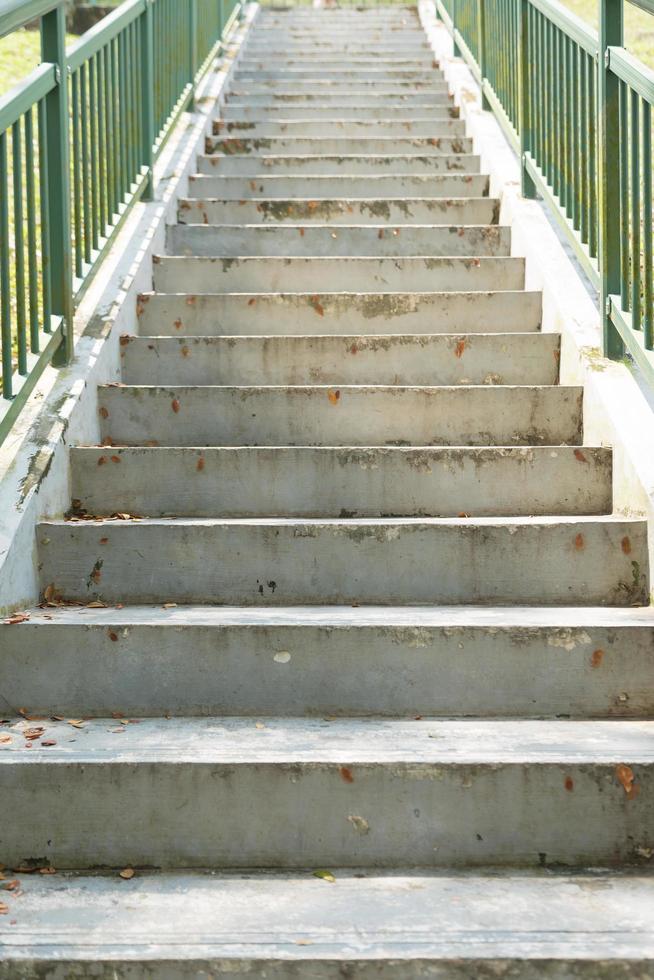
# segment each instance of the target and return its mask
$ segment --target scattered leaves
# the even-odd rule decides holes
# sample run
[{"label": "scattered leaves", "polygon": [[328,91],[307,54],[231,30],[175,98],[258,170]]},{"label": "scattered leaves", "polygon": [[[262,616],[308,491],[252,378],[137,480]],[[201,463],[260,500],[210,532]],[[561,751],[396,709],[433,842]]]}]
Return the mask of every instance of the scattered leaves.
[{"label": "scattered leaves", "polygon": [[16,613],[4,620],[4,625],[14,625],[26,622],[30,619],[30,615],[27,613]]}]

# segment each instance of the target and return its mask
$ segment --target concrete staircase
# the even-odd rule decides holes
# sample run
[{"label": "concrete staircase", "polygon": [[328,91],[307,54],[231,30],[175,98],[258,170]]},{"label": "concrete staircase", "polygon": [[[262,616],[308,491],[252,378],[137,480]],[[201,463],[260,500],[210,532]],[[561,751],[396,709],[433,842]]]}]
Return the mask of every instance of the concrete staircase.
[{"label": "concrete staircase", "polygon": [[[73,503],[68,518],[43,522],[37,536],[45,604],[21,625],[1,625],[0,688],[8,710],[24,712],[0,727],[0,857],[22,884],[1,894],[9,910],[0,918],[1,978],[415,978],[650,978],[654,969],[654,661],[645,522],[612,514],[612,451],[583,443],[582,389],[558,385],[559,337],[540,332],[540,295],[525,290],[525,264],[511,253],[510,235],[412,8],[260,11],[167,246],[154,265],[154,291],[139,298],[140,335],[122,337],[123,381],[98,390],[103,445],[71,449]],[[53,865],[57,874],[27,874]]]}]

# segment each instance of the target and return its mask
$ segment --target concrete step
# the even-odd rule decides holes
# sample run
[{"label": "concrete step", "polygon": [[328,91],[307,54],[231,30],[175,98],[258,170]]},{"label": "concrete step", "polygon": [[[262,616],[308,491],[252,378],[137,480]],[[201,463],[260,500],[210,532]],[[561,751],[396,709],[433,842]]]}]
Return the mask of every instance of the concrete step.
[{"label": "concrete step", "polygon": [[[380,58],[393,57],[404,58],[429,54],[434,58],[429,42],[417,32],[415,36],[400,40],[375,42],[373,49],[368,39],[349,38],[338,41],[331,38],[324,38],[320,43],[320,54],[326,56],[370,57],[371,51]],[[276,38],[268,33],[262,38],[255,34],[243,47],[244,55],[257,60],[265,59],[269,54],[271,58],[277,59],[286,57],[307,58],[307,39],[297,39],[286,33],[280,35]]]},{"label": "concrete step", "polygon": [[254,57],[246,50],[236,64],[239,74],[302,72],[325,71],[335,72],[346,71],[352,74],[369,70],[391,73],[397,71],[415,74],[421,72],[427,73],[438,67],[432,52],[427,52],[401,57],[353,55],[344,57],[342,53],[330,54],[317,53],[310,57],[294,58],[286,56],[276,58],[271,56],[264,59]]},{"label": "concrete step", "polygon": [[452,100],[448,83],[444,81],[435,83],[427,90],[414,91],[400,87],[387,86],[381,89],[374,85],[366,89],[364,83],[357,89],[350,88],[333,91],[333,86],[317,86],[313,89],[304,91],[289,87],[282,92],[277,88],[267,91],[261,86],[251,89],[228,90],[224,97],[224,102],[228,105],[244,104],[253,105],[283,105],[323,103],[341,106],[353,100],[360,105],[368,104],[374,107],[387,102],[409,105],[422,104],[450,104]]},{"label": "concrete step", "polygon": [[285,447],[188,448],[180,447],[86,447],[71,449],[72,496],[88,514],[100,516],[125,513],[155,517],[375,517],[457,517],[463,512],[472,516],[595,515],[611,513],[611,452],[605,449],[560,447],[419,448],[387,447],[380,449]]},{"label": "concrete step", "polygon": [[166,248],[169,255],[210,257],[231,256],[280,256],[291,257],[346,256],[355,257],[363,255],[392,256],[509,256],[511,249],[510,228],[496,225],[405,225],[393,228],[383,224],[341,225],[337,227],[327,224],[294,225],[293,224],[244,224],[224,225],[194,224],[169,225],[166,232]]},{"label": "concrete step", "polygon": [[[35,741],[28,753],[17,736],[0,754],[0,779],[4,853],[9,866],[20,865],[28,854],[58,868],[118,867],[252,868],[421,867],[457,868],[501,864],[505,866],[646,864],[639,853],[653,846],[651,812],[646,803],[654,789],[653,722],[638,721],[432,721],[270,719],[259,729],[251,718],[146,719],[121,727],[111,717],[74,729],[65,722],[43,722],[46,740],[58,743],[45,749]],[[125,891],[122,905],[135,920],[135,910]],[[14,813],[30,813],[30,820],[14,820]],[[459,902],[445,903],[461,915]]]},{"label": "concrete step", "polygon": [[433,154],[425,156],[415,155],[372,156],[358,155],[287,156],[257,155],[210,154],[198,156],[198,172],[205,174],[217,173],[244,176],[255,176],[264,174],[287,175],[292,174],[337,175],[341,173],[352,175],[380,173],[397,173],[413,175],[453,172],[478,174],[480,170],[480,157],[472,154],[461,155]]},{"label": "concrete step", "polygon": [[648,598],[647,521],[614,517],[556,517],[468,518],[299,519],[294,518],[210,519],[189,518],[40,523],[37,538],[41,583],[66,600],[132,604],[172,602],[235,605],[343,604],[354,603],[384,604],[646,605]]},{"label": "concrete step", "polygon": [[249,335],[253,333],[276,335],[294,334],[300,331],[304,334],[331,334],[373,333],[377,335],[397,334],[403,330],[413,334],[504,332],[538,331],[541,318],[541,293],[517,290],[504,292],[366,293],[309,294],[305,293],[236,293],[228,294],[152,293],[140,294],[138,301],[139,333],[145,335],[194,336]]},{"label": "concrete step", "polygon": [[264,122],[282,120],[306,119],[333,121],[349,120],[358,121],[397,121],[403,124],[415,120],[424,120],[426,116],[437,122],[459,118],[459,109],[445,101],[440,103],[420,104],[415,106],[399,104],[386,100],[379,105],[373,106],[351,99],[348,105],[341,106],[330,103],[299,105],[288,104],[278,105],[250,105],[243,103],[235,104],[227,103],[220,108],[216,118],[225,121],[245,121]]},{"label": "concrete step", "polygon": [[[353,257],[307,258],[258,257],[225,258],[154,256],[154,289],[165,292],[243,292],[266,291],[285,292],[317,289],[328,291],[406,291],[517,290],[524,288],[524,260],[518,257],[466,258],[462,257],[368,258]],[[312,302],[316,315],[320,315],[320,300]]]},{"label": "concrete step", "polygon": [[508,334],[491,333],[468,335],[331,335],[188,337],[121,336],[122,380],[128,384],[241,385],[372,384],[395,385],[554,385],[559,379],[559,335],[538,333]]},{"label": "concrete step", "polygon": [[[230,200],[183,198],[178,201],[178,223],[183,224],[259,224],[269,222],[277,225],[285,223],[317,223],[340,226],[355,223],[359,225],[374,225],[382,221],[397,228],[409,223],[439,225],[497,225],[499,213],[499,199],[483,197],[478,198],[412,199],[407,198],[374,200],[358,199],[286,199]],[[256,165],[256,160],[240,157],[225,157],[224,164],[232,172],[249,169],[248,165]]]},{"label": "concrete step", "polygon": [[445,75],[437,69],[421,70],[418,66],[414,69],[395,69],[380,67],[365,67],[351,68],[346,61],[341,69],[336,67],[324,68],[310,66],[305,69],[295,69],[245,70],[237,65],[232,77],[233,85],[237,88],[244,83],[273,81],[288,84],[298,81],[319,84],[324,80],[329,81],[337,78],[351,84],[355,89],[361,81],[373,81],[384,85],[391,82],[427,83],[444,80]]},{"label": "concrete step", "polygon": [[460,119],[435,119],[425,111],[424,117],[407,120],[388,118],[372,119],[365,118],[363,109],[359,120],[342,119],[337,108],[330,118],[312,119],[308,109],[306,118],[282,118],[274,120],[226,121],[214,120],[213,129],[215,135],[228,135],[262,137],[294,136],[332,138],[340,137],[353,138],[436,138],[449,135],[465,136],[465,122]]},{"label": "concrete step", "polygon": [[261,174],[253,177],[215,174],[211,175],[198,174],[189,176],[188,197],[240,200],[267,198],[285,199],[294,198],[316,199],[325,198],[395,199],[404,197],[425,199],[487,196],[490,182],[487,175],[452,173],[439,173],[426,175],[376,174],[362,175],[275,175]]},{"label": "concrete step", "polygon": [[386,156],[415,154],[424,155],[460,154],[473,152],[472,138],[457,136],[451,137],[445,136],[428,138],[376,139],[350,139],[339,137],[331,139],[316,137],[305,138],[301,136],[277,138],[220,138],[213,136],[206,139],[206,153],[217,152],[239,156],[261,153],[280,155],[358,155],[367,156],[376,154]]},{"label": "concrete step", "polygon": [[103,438],[110,437],[116,444],[205,445],[338,445],[365,446],[406,445],[578,445],[581,441],[582,388],[569,386],[527,386],[427,387],[342,385],[338,388],[316,384],[308,386],[150,386],[104,385],[97,390]]},{"label": "concrete step", "polygon": [[411,81],[393,80],[383,83],[369,79],[361,79],[355,84],[334,79],[322,79],[314,82],[295,79],[291,82],[271,80],[258,81],[254,78],[247,83],[242,84],[232,79],[230,86],[226,89],[225,97],[227,101],[234,96],[244,97],[261,96],[268,98],[283,98],[288,95],[300,98],[311,97],[321,101],[322,97],[341,100],[350,96],[365,97],[386,97],[390,95],[400,98],[421,97],[430,102],[432,95],[450,92],[449,83],[437,72],[431,72],[429,81]]},{"label": "concrete step", "polygon": [[[30,715],[106,718],[119,709],[126,718],[168,715],[225,715],[311,717],[406,716],[651,718],[654,697],[651,679],[651,651],[654,640],[654,619],[650,608],[359,607],[305,606],[274,608],[136,606],[120,608],[61,607],[35,610],[19,630],[1,624],[0,682],[7,704],[24,706]],[[107,664],[118,661],[121,669],[108,671]]]},{"label": "concrete step", "polygon": [[[315,980],[336,980],[345,975],[355,980],[411,980],[416,977],[446,977],[454,962],[460,977],[500,976],[503,970],[525,978],[541,977],[545,962],[549,980],[597,980],[601,976],[624,980],[645,976],[654,955],[654,878],[645,868],[622,874],[600,871],[577,874],[545,871],[444,872],[400,871],[390,874],[363,868],[355,872],[334,868],[335,887],[306,872],[252,872],[243,875],[211,872],[140,873],[127,883],[114,875],[31,875],[23,880],[20,900],[7,895],[12,911],[20,910],[20,923],[7,931],[0,974],[3,980],[26,980],[35,976],[91,977],[102,962],[117,980],[195,980],[199,977],[248,975],[272,978],[311,977]],[[62,912],[52,916],[54,905]]]}]

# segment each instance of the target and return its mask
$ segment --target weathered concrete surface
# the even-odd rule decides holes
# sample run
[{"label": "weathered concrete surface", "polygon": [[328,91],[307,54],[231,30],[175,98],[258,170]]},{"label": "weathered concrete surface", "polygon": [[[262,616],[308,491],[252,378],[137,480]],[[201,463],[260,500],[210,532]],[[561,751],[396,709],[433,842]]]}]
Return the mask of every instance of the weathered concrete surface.
[{"label": "weathered concrete surface", "polygon": [[268,334],[332,334],[373,333],[384,336],[405,331],[412,334],[475,333],[494,331],[515,333],[538,331],[541,315],[541,295],[537,292],[509,290],[503,291],[402,293],[398,292],[272,293],[255,292],[238,294],[154,293],[140,294],[138,305],[139,330],[142,335],[201,336]]},{"label": "weathered concrete surface", "polygon": [[510,255],[510,229],[496,225],[405,225],[394,228],[383,224],[346,225],[336,228],[328,224],[312,224],[308,227],[283,225],[178,225],[168,227],[167,248],[169,254],[183,256],[256,256],[307,257],[344,255],[353,257],[375,253],[380,256],[468,256],[472,253],[481,257]]},{"label": "weathered concrete surface", "polygon": [[513,518],[251,519],[157,519],[42,523],[37,532],[42,585],[61,597],[84,602],[99,599],[107,603],[159,603],[164,598],[178,602],[251,605],[320,603],[423,604],[498,604],[644,605],[648,588],[646,522],[608,517]]},{"label": "weathered concrete surface", "polygon": [[211,135],[206,138],[207,152],[223,152],[241,155],[264,150],[269,152],[301,154],[334,154],[339,155],[357,153],[363,154],[414,153],[426,154],[433,153],[439,155],[446,152],[461,153],[472,153],[472,140],[464,136],[447,136],[415,138],[404,134],[401,138],[395,139],[388,137],[348,138],[343,135],[329,138],[324,136],[312,137],[293,136],[269,137],[232,136],[228,137]]},{"label": "weathered concrete surface", "polygon": [[231,258],[155,256],[153,270],[154,289],[158,291],[195,293],[210,292],[308,292],[313,296],[318,285],[321,292],[402,292],[518,290],[524,286],[524,261],[515,257],[412,257],[390,258],[364,257],[257,257]]},{"label": "weathered concrete surface", "polygon": [[280,106],[271,106],[255,105],[251,106],[227,104],[221,108],[220,119],[229,123],[235,120],[250,120],[257,123],[270,121],[303,119],[320,120],[369,120],[402,121],[431,119],[438,121],[458,118],[458,109],[446,103],[423,104],[410,108],[400,103],[399,105],[386,101],[381,106],[371,106],[354,99],[347,107],[339,107],[334,105],[314,104],[307,106],[284,105]]},{"label": "weathered concrete surface", "polygon": [[[180,224],[196,224],[267,223],[276,224],[291,223],[340,225],[357,224],[373,225],[383,222],[391,225],[389,232],[410,222],[432,224],[497,225],[499,205],[495,198],[465,198],[380,200],[364,199],[275,199],[229,200],[184,198],[179,201],[178,218]],[[254,158],[224,156],[226,172],[237,169],[243,163],[245,172],[259,164]]]},{"label": "weathered concrete surface", "polygon": [[[7,897],[18,923],[7,931],[0,976],[5,980],[196,980],[200,977],[247,980],[264,976],[273,980],[341,980],[344,973],[357,980],[470,980],[577,980],[649,980],[654,952],[654,882],[645,869],[619,875],[598,871],[581,874],[541,872],[449,873],[402,871],[395,874],[334,869],[335,885],[306,872],[233,874],[140,872],[130,881],[94,875],[64,874],[23,878],[21,898]],[[61,915],[52,917],[55,904]]]},{"label": "weathered concrete surface", "polygon": [[365,176],[339,174],[334,176],[302,175],[301,179],[291,178],[287,175],[263,175],[256,178],[199,174],[189,180],[189,196],[202,198],[213,197],[225,200],[298,197],[312,199],[329,197],[374,199],[411,197],[435,198],[452,197],[480,197],[488,194],[488,179],[483,175],[448,173],[421,175],[395,176],[375,173]]},{"label": "weathered concrete surface", "polygon": [[0,681],[5,713],[14,714],[21,705],[32,715],[109,716],[118,708],[128,717],[173,715],[324,716],[422,716],[647,718],[652,716],[654,619],[651,608],[358,607],[319,606],[248,608],[178,606],[173,608],[137,607],[121,608],[52,608],[37,611],[19,628],[0,625],[3,656],[0,660]]},{"label": "weathered concrete surface", "polygon": [[[43,722],[45,740],[57,743],[44,748],[35,740],[26,752],[20,732],[34,724],[21,718],[5,729],[14,739],[0,750],[0,812],[3,855],[11,866],[30,858],[62,868],[145,866],[168,868],[357,867],[470,867],[498,864],[507,866],[648,864],[642,854],[654,846],[650,800],[654,787],[654,723],[640,721],[496,721],[271,719],[257,726],[252,719],[142,719],[139,724],[118,725],[112,718],[89,721],[80,729],[63,722]],[[14,812],[31,814],[29,821],[15,821]]]},{"label": "weathered concrete surface", "polygon": [[479,158],[473,154],[434,154],[422,156],[404,154],[370,156],[349,154],[344,155],[300,156],[229,154],[202,155],[198,159],[198,172],[205,174],[219,173],[233,175],[246,175],[255,176],[265,173],[280,175],[292,173],[320,175],[337,175],[344,172],[348,175],[399,172],[403,174],[415,175],[448,172],[479,173]]},{"label": "weathered concrete surface", "polygon": [[116,512],[153,516],[236,517],[276,516],[337,517],[427,516],[456,517],[463,511],[471,516],[607,514],[611,509],[611,450],[586,447],[582,450],[563,447],[420,449],[393,448],[375,449],[288,447],[127,448],[83,447],[71,449],[72,494],[90,515],[110,515]]},{"label": "weathered concrete surface", "polygon": [[521,334],[421,335],[315,335],[227,337],[131,337],[127,334],[121,338],[123,379],[126,384],[163,385],[174,383],[185,385],[308,385],[312,384],[443,385],[552,385],[558,382],[559,345],[557,336],[533,332]]},{"label": "weathered concrete surface", "polygon": [[558,386],[494,386],[422,387],[345,385],[337,388],[326,385],[296,386],[130,386],[122,385],[99,387],[98,400],[102,439],[109,438],[116,444],[195,445],[340,445],[363,446],[406,445],[422,446],[493,445],[578,445],[581,441],[582,388]]}]

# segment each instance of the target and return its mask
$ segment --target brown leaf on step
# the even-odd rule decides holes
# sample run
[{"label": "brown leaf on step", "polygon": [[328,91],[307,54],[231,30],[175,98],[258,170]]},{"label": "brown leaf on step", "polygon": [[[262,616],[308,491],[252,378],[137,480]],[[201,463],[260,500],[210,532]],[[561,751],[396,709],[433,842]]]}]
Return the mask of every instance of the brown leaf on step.
[{"label": "brown leaf on step", "polygon": [[[95,600],[86,604],[86,608],[107,608],[106,604],[99,600]],[[101,543],[105,543],[104,542],[109,539],[101,539]]]},{"label": "brown leaf on step", "polygon": [[177,607],[177,603],[172,602],[168,602],[163,604],[162,608],[166,609],[175,608]]},{"label": "brown leaf on step", "polygon": [[583,462],[587,462],[586,457],[582,450],[578,449],[574,449],[574,455],[577,461]]},{"label": "brown leaf on step", "polygon": [[196,465],[196,470],[199,472],[203,471],[205,467],[205,459],[202,457],[200,457],[197,462]]},{"label": "brown leaf on step", "polygon": [[381,227],[378,231],[378,237],[379,239],[383,239],[384,237],[384,229],[382,228]]},{"label": "brown leaf on step", "polygon": [[126,729],[125,727],[119,727],[121,728],[110,729],[109,732],[115,734],[119,733],[123,733],[127,730]]},{"label": "brown leaf on step", "polygon": [[7,744],[12,743],[12,736],[11,736],[7,734],[0,734],[0,744]]},{"label": "brown leaf on step", "polygon": [[466,339],[461,339],[457,341],[455,348],[455,356],[460,359],[465,351],[466,345]]},{"label": "brown leaf on step", "polygon": [[40,744],[45,747],[52,747],[56,745],[58,743],[54,740],[51,739],[47,740],[42,740]]},{"label": "brown leaf on step", "polygon": [[20,886],[20,879],[13,879],[8,881],[1,886],[0,886],[3,890],[12,891],[16,891]]},{"label": "brown leaf on step", "polygon": [[328,391],[328,399],[332,405],[336,405],[340,398],[340,390],[334,391]]},{"label": "brown leaf on step", "polygon": [[22,733],[25,738],[30,741],[41,738],[45,731],[45,728],[42,726],[37,726],[24,729]]},{"label": "brown leaf on step", "polygon": [[118,634],[114,631],[109,629],[108,634],[109,639],[113,642],[117,642],[118,640]]},{"label": "brown leaf on step", "polygon": [[67,719],[67,723],[73,727],[79,729],[83,728],[85,725],[85,721],[82,719]]},{"label": "brown leaf on step", "polygon": [[27,613],[16,613],[4,620],[4,625],[16,625],[27,621],[30,619],[30,615]]},{"label": "brown leaf on step", "polygon": [[639,787],[635,782],[635,775],[631,767],[625,764],[619,764],[616,768],[615,772],[618,780],[622,786],[628,799],[633,799],[638,795]]},{"label": "brown leaf on step", "polygon": [[103,419],[107,419],[109,417],[109,413],[106,407],[102,406],[99,409],[99,414]]},{"label": "brown leaf on step", "polygon": [[8,914],[9,910],[9,906],[4,903],[0,902],[0,915],[3,915]]},{"label": "brown leaf on step", "polygon": [[56,874],[56,869],[51,866],[39,867],[38,870],[39,874],[43,875],[47,875],[47,876]]},{"label": "brown leaf on step", "polygon": [[343,766],[342,765],[339,769],[340,776],[343,781],[350,784],[354,782],[354,777],[352,772],[350,768]]},{"label": "brown leaf on step", "polygon": [[256,302],[256,298],[253,297],[248,300],[248,306],[253,306]]},{"label": "brown leaf on step", "polygon": [[127,867],[119,872],[119,876],[125,880],[129,880],[134,877],[135,873],[134,869],[130,867]]},{"label": "brown leaf on step", "polygon": [[180,404],[179,400],[176,398],[172,400],[171,405],[172,409],[174,413],[178,413],[180,409]]},{"label": "brown leaf on step", "polygon": [[312,945],[314,941],[309,939],[298,939],[294,941],[295,945],[304,946]]},{"label": "brown leaf on step", "polygon": [[103,545],[107,544],[109,540],[109,538],[107,537],[102,537],[99,541],[100,544]]}]

